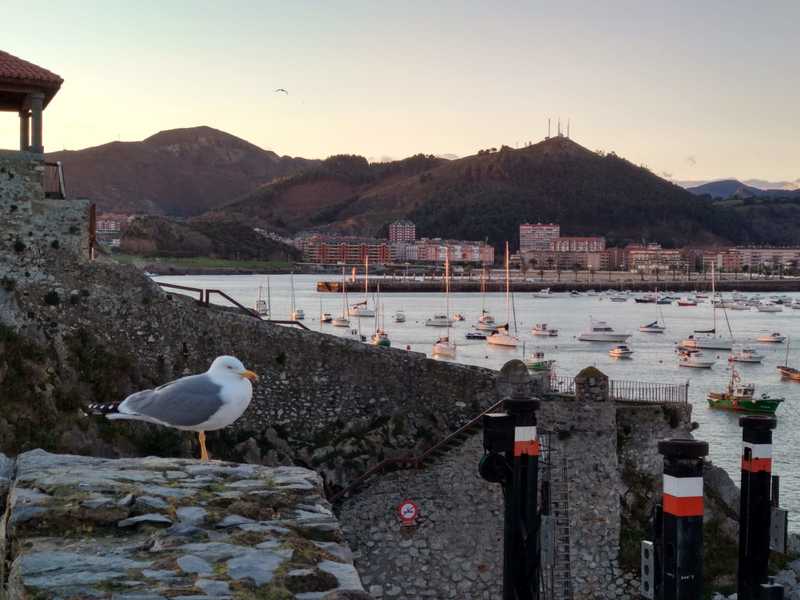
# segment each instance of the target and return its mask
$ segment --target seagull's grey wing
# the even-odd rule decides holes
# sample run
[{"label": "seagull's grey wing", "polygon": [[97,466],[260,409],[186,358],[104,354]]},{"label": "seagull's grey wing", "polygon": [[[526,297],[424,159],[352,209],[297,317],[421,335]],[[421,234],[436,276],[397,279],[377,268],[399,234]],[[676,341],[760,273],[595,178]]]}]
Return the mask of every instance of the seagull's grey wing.
[{"label": "seagull's grey wing", "polygon": [[143,415],[169,425],[181,427],[192,427],[205,422],[218,410],[223,403],[220,393],[221,387],[213,382],[207,374],[199,374],[176,380],[152,390],[146,390],[133,394],[120,404],[119,412]]}]

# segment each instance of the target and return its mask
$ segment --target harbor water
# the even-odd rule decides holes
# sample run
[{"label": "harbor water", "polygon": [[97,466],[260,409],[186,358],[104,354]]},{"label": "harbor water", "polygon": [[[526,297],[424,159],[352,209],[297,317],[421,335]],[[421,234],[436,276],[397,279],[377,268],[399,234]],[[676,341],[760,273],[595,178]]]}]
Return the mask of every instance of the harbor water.
[{"label": "harbor water", "polygon": [[[512,358],[521,358],[541,349],[547,358],[556,360],[556,374],[571,377],[586,366],[595,366],[613,379],[668,383],[689,383],[688,394],[693,407],[693,420],[699,424],[694,437],[709,442],[711,461],[725,468],[738,485],[741,453],[741,430],[736,413],[710,409],[705,398],[710,390],[721,390],[730,382],[728,351],[704,351],[718,360],[711,369],[679,368],[674,345],[697,329],[711,329],[714,310],[707,301],[694,307],[634,303],[633,295],[625,302],[611,302],[608,296],[554,294],[548,298],[536,298],[530,293],[514,293],[511,323],[516,322],[520,346],[515,349],[492,346],[481,340],[467,340],[464,335],[473,328],[484,305],[500,324],[506,321],[505,294],[453,293],[450,298],[451,312],[463,314],[467,320],[454,323],[450,335],[457,345],[457,362],[496,369]],[[748,344],[766,356],[761,364],[736,364],[743,382],[756,384],[756,395],[786,398],[777,411],[778,426],[774,433],[774,473],[781,476],[781,504],[790,510],[790,529],[800,531],[800,383],[782,380],[775,366],[784,363],[789,348],[788,364],[800,368],[800,311],[786,306],[781,313],[766,313],[755,311],[717,311],[717,333],[728,336],[727,314],[736,348]],[[432,344],[448,330],[425,326],[425,319],[445,311],[445,299],[442,293],[381,293],[379,307],[385,315],[385,327],[393,347],[431,354]],[[348,330],[320,323],[319,314],[326,311],[335,317],[342,313],[342,295],[316,292],[317,275],[295,275],[294,280],[296,306],[305,310],[307,328],[332,335],[348,335]],[[210,289],[220,289],[248,307],[254,306],[260,285],[265,285],[264,275],[209,275],[205,276],[158,276],[157,281]],[[631,358],[615,359],[607,354],[614,344],[580,342],[576,336],[588,329],[590,318],[607,321],[615,330],[632,334],[627,343],[634,352]],[[290,275],[269,276],[272,319],[288,319],[290,314]],[[789,337],[790,344],[768,344],[754,342],[757,336],[777,331]],[[639,326],[663,317],[667,330],[662,334],[639,333]],[[375,318],[350,319],[368,339],[375,329]],[[559,330],[558,337],[535,337],[530,332],[537,322]],[[365,298],[357,283],[347,297],[350,305]],[[406,314],[406,323],[394,323],[393,315],[400,309]],[[800,299],[800,293],[788,293],[787,297]],[[370,308],[374,307],[374,294],[369,295]],[[792,339],[797,340],[796,352],[792,352]]]}]

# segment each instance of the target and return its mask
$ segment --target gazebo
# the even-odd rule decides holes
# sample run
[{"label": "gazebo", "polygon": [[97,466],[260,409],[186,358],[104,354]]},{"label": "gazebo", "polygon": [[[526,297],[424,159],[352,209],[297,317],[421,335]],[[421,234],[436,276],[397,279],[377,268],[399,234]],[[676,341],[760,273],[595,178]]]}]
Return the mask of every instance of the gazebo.
[{"label": "gazebo", "polygon": [[0,50],[0,111],[16,111],[20,119],[20,151],[44,153],[42,131],[43,127],[42,114],[44,109],[60,89],[63,79],[50,71]]}]

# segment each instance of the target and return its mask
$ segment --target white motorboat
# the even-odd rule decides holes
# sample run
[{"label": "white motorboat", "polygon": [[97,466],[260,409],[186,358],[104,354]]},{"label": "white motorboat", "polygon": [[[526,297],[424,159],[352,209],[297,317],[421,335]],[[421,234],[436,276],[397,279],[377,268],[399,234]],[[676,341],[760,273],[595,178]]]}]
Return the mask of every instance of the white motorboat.
[{"label": "white motorboat", "polygon": [[531,331],[532,335],[538,336],[553,337],[558,336],[558,329],[551,328],[545,323],[538,323],[540,324],[535,324]]},{"label": "white motorboat", "polygon": [[626,345],[618,345],[611,349],[608,353],[611,357],[618,358],[629,358],[634,352]]},{"label": "white motorboat", "polygon": [[610,298],[611,303],[612,302],[627,302],[628,299],[627,296],[621,295],[615,295]]},{"label": "white motorboat", "polygon": [[552,296],[551,290],[548,286],[548,288],[543,288],[542,290],[533,293],[533,297],[536,298],[551,298]]},{"label": "white motorboat", "polygon": [[404,323],[406,320],[406,316],[403,310],[397,310],[394,316],[394,322],[397,323]]},{"label": "white motorboat", "polygon": [[[511,317],[510,275],[509,268],[510,260],[509,245],[507,241],[505,244],[505,271],[506,293],[506,309],[507,307],[506,323],[492,331],[486,340],[489,345],[515,348],[519,343],[518,337],[510,335],[509,324]],[[516,321],[514,321],[514,328],[516,333]]]},{"label": "white motorboat", "polygon": [[329,313],[322,313],[320,317],[320,322],[324,324],[332,323],[333,318],[331,314]]},{"label": "white motorboat", "polygon": [[293,320],[297,320],[295,321],[304,320],[305,316],[303,309],[299,308],[296,308],[296,309],[292,311],[290,316],[292,321]]},{"label": "white motorboat", "polygon": [[659,324],[658,321],[654,321],[654,322],[640,326],[639,329],[640,332],[649,333],[662,333],[666,330],[665,326]]},{"label": "white motorboat", "polygon": [[477,340],[485,340],[488,336],[482,331],[468,331],[465,335],[466,339]]},{"label": "white motorboat", "polygon": [[791,309],[796,310],[800,310],[800,302],[797,301],[793,301],[790,305]]},{"label": "white motorboat", "polygon": [[590,330],[580,333],[577,338],[579,341],[598,342],[615,342],[619,343],[627,341],[631,334],[617,332],[609,325],[604,321],[595,321],[590,319]]},{"label": "white motorboat", "polygon": [[736,301],[730,306],[730,310],[743,311],[749,311],[751,307],[747,304],[744,302],[740,301]]},{"label": "white motorboat", "polygon": [[696,307],[698,303],[696,299],[688,297],[682,297],[677,301],[677,305],[683,307]]},{"label": "white motorboat", "polygon": [[716,362],[713,358],[708,358],[700,350],[683,350],[679,352],[679,360],[678,364],[682,367],[710,369]]},{"label": "white motorboat", "polygon": [[729,355],[728,359],[730,362],[751,363],[761,363],[764,357],[764,355],[757,353],[754,349],[747,347],[743,347],[742,349]]},{"label": "white motorboat", "polygon": [[337,327],[350,327],[350,320],[343,316],[339,316],[334,318],[333,318],[331,322],[332,326]]},{"label": "white motorboat", "polygon": [[455,313],[453,316],[452,320],[455,322],[458,322],[465,321],[465,317],[460,313]]},{"label": "white motorboat", "polygon": [[755,340],[761,343],[783,343],[787,337],[777,332],[774,333],[762,335],[757,337]]},{"label": "white motorboat", "polygon": [[449,327],[452,325],[452,321],[448,317],[446,314],[436,314],[426,320],[425,323],[426,326],[435,327]]},{"label": "white motorboat", "polygon": [[783,307],[780,305],[772,303],[763,303],[756,306],[758,312],[771,313],[783,312]]},{"label": "white motorboat", "polygon": [[432,350],[432,354],[434,357],[455,358],[457,352],[455,343],[450,340],[449,336],[441,336],[434,344]]},{"label": "white motorboat", "polygon": [[351,306],[347,314],[352,317],[363,318],[368,318],[375,317],[375,311],[368,307],[368,272],[369,258],[367,254],[365,261],[365,275],[364,296],[364,300]]}]

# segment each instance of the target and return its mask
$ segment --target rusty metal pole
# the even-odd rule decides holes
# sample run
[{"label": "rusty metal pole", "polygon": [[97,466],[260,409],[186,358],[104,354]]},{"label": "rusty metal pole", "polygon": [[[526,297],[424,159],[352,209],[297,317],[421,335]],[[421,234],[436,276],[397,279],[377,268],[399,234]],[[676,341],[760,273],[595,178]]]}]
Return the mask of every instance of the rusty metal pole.
[{"label": "rusty metal pole", "polygon": [[739,535],[739,559],[737,579],[738,587],[738,599],[743,600],[757,600],[762,595],[759,586],[768,582],[768,563],[770,551],[770,527],[772,504],[771,496],[772,450],[772,431],[776,426],[776,419],[771,416],[745,416],[740,419],[740,425],[743,429],[743,451],[741,469],[741,481]]}]

